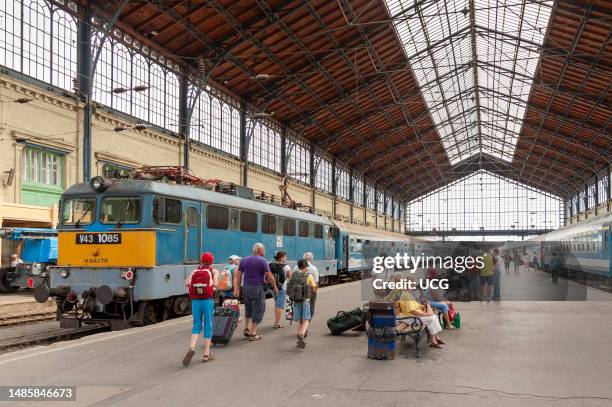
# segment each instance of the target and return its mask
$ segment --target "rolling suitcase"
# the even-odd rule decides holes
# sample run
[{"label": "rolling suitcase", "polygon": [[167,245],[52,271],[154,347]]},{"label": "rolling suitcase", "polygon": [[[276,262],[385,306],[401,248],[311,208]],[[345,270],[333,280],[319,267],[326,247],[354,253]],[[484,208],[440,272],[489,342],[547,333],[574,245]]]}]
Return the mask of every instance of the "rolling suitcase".
[{"label": "rolling suitcase", "polygon": [[233,306],[233,304],[225,305],[225,306],[216,308],[214,312],[213,323],[213,332],[211,341],[213,345],[220,344],[227,346],[231,341],[234,332],[238,324],[240,312],[237,306]]}]

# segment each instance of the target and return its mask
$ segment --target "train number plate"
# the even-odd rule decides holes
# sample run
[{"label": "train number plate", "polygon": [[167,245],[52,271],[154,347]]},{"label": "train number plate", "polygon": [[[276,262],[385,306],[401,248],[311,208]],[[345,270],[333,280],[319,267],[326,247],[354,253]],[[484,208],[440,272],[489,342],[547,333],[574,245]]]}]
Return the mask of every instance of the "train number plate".
[{"label": "train number plate", "polygon": [[121,244],[121,233],[76,233],[76,244]]}]

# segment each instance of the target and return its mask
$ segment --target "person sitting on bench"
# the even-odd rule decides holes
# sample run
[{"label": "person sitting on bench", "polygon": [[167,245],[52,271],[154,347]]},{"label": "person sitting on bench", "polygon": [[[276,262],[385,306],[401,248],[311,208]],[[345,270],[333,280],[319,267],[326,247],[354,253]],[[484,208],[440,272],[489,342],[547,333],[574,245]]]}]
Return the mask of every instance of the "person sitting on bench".
[{"label": "person sitting on bench", "polygon": [[413,298],[411,294],[404,290],[398,303],[401,312],[398,317],[400,321],[396,328],[400,332],[410,326],[404,322],[400,322],[402,317],[418,317],[426,327],[430,335],[430,346],[438,349],[443,348],[444,341],[440,339],[439,334],[442,330],[442,328],[437,317],[432,310],[430,304],[428,303],[421,304]]},{"label": "person sitting on bench", "polygon": [[443,316],[445,327],[447,329],[456,329],[451,323],[449,316],[449,306],[450,302],[444,299],[441,290],[428,288],[422,292],[421,298],[421,302],[428,302],[433,310],[437,310],[441,312]]}]

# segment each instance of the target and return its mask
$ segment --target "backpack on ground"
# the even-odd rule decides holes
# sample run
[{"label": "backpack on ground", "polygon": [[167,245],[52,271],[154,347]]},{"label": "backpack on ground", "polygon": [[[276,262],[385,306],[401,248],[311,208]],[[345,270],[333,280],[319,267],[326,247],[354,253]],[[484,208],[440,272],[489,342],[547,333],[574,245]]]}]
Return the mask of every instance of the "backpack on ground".
[{"label": "backpack on ground", "polygon": [[297,271],[292,273],[291,277],[288,281],[287,286],[287,294],[290,300],[294,302],[302,302],[308,300],[310,297],[310,288],[307,281],[308,281],[309,274],[305,272]]},{"label": "backpack on ground", "polygon": [[274,277],[276,281],[277,286],[280,290],[280,288],[284,283],[286,279],[285,273],[284,270],[285,265],[281,263],[275,262],[269,264],[270,270]]}]

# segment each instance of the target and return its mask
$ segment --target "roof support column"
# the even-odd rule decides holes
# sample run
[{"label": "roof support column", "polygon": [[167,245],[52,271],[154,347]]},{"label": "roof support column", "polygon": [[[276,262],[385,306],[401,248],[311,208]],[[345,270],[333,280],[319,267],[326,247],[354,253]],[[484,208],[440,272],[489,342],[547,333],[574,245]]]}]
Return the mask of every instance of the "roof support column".
[{"label": "roof support column", "polygon": [[79,86],[79,95],[80,101],[84,103],[83,120],[82,162],[82,178],[84,182],[88,182],[91,177],[91,144],[92,122],[92,112],[93,108],[91,102],[93,80],[89,78],[93,71],[92,66],[91,28],[92,10],[91,4],[88,2],[86,6],[79,6],[78,33],[78,70],[77,74]]},{"label": "roof support column", "polygon": [[248,186],[248,147],[249,141],[247,137],[247,125],[246,108],[246,104],[242,102],[240,112],[240,157],[242,164],[241,185],[245,187]]},{"label": "roof support column", "polygon": [[607,164],[606,167],[607,179],[606,194],[607,206],[607,210],[609,213],[612,209],[612,174],[610,164]]},{"label": "roof support column", "polygon": [[353,221],[353,217],[354,199],[354,186],[353,171],[352,166],[349,170],[349,203],[350,201],[349,216],[350,222],[352,225]]},{"label": "roof support column", "polygon": [[363,179],[363,189],[362,193],[364,210],[363,213],[363,225],[367,227],[367,222],[368,202],[368,196],[367,192],[368,188],[367,180],[364,176]]},{"label": "roof support column", "polygon": [[183,141],[183,167],[186,172],[189,171],[190,145],[190,114],[188,106],[188,99],[189,89],[187,76],[182,69],[179,78],[179,109],[178,113],[179,127],[179,136]]},{"label": "roof support column", "polygon": [[332,162],[332,215],[335,220],[336,216],[336,205],[337,185],[337,166],[336,159],[337,158],[333,157]]},{"label": "roof support column", "polygon": [[311,204],[310,202],[311,209],[311,213],[315,213],[316,197],[316,187],[315,189],[316,181],[316,177],[315,154],[315,149],[313,143],[310,146],[310,157],[309,168],[310,176],[311,198]]},{"label": "roof support column", "polygon": [[584,188],[585,195],[584,196],[584,219],[587,219],[588,217],[588,185],[589,184],[585,183]]},{"label": "roof support column", "polygon": [[374,184],[374,204],[375,222],[375,226],[377,229],[378,225],[378,188],[377,184]]},{"label": "roof support column", "polygon": [[287,174],[288,163],[287,138],[287,130],[284,125],[281,129],[281,153],[280,162],[281,176],[286,176]]}]

